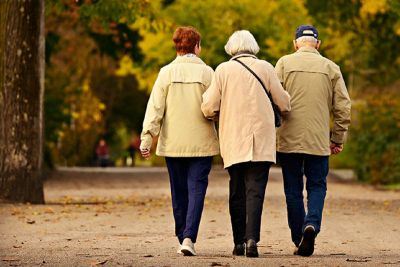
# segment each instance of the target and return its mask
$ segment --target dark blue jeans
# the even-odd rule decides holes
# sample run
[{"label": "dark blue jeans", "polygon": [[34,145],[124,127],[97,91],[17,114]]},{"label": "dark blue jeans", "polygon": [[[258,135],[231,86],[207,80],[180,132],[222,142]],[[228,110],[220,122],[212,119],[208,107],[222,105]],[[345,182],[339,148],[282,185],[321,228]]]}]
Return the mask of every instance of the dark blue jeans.
[{"label": "dark blue jeans", "polygon": [[[313,225],[317,233],[319,233],[321,226],[322,215],[327,188],[326,179],[329,169],[329,156],[321,156],[296,153],[278,153],[278,158],[281,166],[284,180],[284,190],[286,198],[288,217],[288,222],[291,232],[292,240],[297,247],[301,240],[304,229],[307,225]],[[304,174],[306,178],[307,204],[307,212],[306,214],[303,200],[303,190],[304,188],[303,179]]]},{"label": "dark blue jeans", "polygon": [[171,191],[173,211],[175,222],[175,233],[180,243],[182,243],[185,238],[190,238],[195,243],[197,238],[206,192],[208,184],[208,176],[211,169],[212,161],[212,157],[197,157],[183,158],[165,157],[170,178]]}]

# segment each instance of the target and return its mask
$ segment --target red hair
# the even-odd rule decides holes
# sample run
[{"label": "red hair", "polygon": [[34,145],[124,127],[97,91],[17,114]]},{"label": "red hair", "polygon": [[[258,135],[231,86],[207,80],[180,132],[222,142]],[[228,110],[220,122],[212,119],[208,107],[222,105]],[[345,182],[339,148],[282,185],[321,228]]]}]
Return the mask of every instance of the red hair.
[{"label": "red hair", "polygon": [[194,53],[195,47],[200,44],[201,37],[200,33],[193,27],[189,26],[184,26],[186,27],[178,27],[175,31],[173,35],[173,40],[175,44],[176,51],[181,54]]}]

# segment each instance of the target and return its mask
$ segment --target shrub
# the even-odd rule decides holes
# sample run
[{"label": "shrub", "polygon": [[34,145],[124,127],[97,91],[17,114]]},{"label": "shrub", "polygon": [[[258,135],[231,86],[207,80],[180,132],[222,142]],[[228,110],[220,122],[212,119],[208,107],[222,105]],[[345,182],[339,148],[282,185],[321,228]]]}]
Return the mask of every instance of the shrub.
[{"label": "shrub", "polygon": [[351,134],[351,143],[350,147],[353,151],[354,163],[354,168],[359,180],[371,182],[373,184],[387,184],[400,183],[400,81],[391,86],[384,88],[368,88],[356,97],[361,101],[361,105],[355,105]]}]

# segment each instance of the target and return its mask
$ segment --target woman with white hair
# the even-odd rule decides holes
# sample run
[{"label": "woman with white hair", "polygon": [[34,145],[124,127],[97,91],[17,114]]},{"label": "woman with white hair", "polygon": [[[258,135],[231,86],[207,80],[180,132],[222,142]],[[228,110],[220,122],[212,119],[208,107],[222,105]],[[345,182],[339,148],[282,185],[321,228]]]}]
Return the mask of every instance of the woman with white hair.
[{"label": "woman with white hair", "polygon": [[232,56],[230,60],[219,65],[215,72],[214,78],[209,88],[203,95],[202,111],[206,118],[214,120],[219,119],[219,131],[221,155],[224,161],[224,167],[228,169],[230,180],[229,206],[233,233],[234,244],[233,255],[245,255],[249,257],[258,257],[257,243],[260,239],[260,233],[261,217],[266,186],[270,167],[276,161],[276,134],[274,120],[274,114],[272,104],[263,87],[272,95],[273,102],[278,106],[281,112],[290,111],[290,98],[287,92],[283,89],[272,65],[266,61],[258,59],[255,55],[259,52],[259,47],[251,32],[244,30],[234,32],[225,46],[225,51]]}]

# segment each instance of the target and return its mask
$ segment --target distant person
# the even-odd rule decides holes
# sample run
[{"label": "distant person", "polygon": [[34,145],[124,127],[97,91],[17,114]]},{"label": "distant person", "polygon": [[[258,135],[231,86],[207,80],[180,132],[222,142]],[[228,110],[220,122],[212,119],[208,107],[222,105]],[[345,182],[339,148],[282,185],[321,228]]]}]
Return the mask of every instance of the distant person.
[{"label": "distant person", "polygon": [[139,151],[140,149],[140,138],[136,135],[131,138],[129,145],[127,149],[128,154],[128,158],[126,162],[127,165],[133,167],[135,166],[135,159],[136,151]]},{"label": "distant person", "polygon": [[[273,100],[278,106],[281,111],[290,111],[290,96],[284,91],[272,65],[266,61],[258,59],[256,55],[260,48],[250,31],[241,30],[233,33],[225,46],[225,51],[233,57],[228,61],[221,64],[217,67],[213,81],[210,87],[203,96],[202,110],[205,116],[210,119],[215,119],[219,117],[219,131],[221,154],[224,161],[224,167],[228,169],[230,177],[229,188],[229,204],[234,244],[233,255],[245,255],[249,257],[258,257],[257,243],[260,239],[261,218],[265,193],[270,167],[276,160],[276,134],[273,107],[266,91],[270,92]],[[250,68],[253,74],[240,63]]]},{"label": "distant person", "polygon": [[[318,51],[321,42],[318,38],[318,32],[316,28],[310,25],[301,25],[296,30],[294,43],[295,53],[282,57],[277,63],[275,67],[280,80],[291,97],[292,110],[285,119],[278,131],[278,157],[283,173],[289,225],[292,239],[296,247],[295,254],[303,256],[309,256],[313,254],[316,235],[320,232],[322,214],[327,187],[326,182],[329,166],[328,168],[329,154],[337,154],[342,151],[350,121],[351,102],[339,67],[328,59],[320,55]],[[306,175],[307,205],[307,212],[306,214],[303,199],[303,175]],[[333,128],[330,132],[330,115],[332,111],[334,121]]]},{"label": "distant person", "polygon": [[205,119],[201,111],[201,97],[211,83],[213,70],[202,61],[199,57],[201,49],[201,37],[198,31],[192,27],[178,27],[173,35],[177,56],[172,62],[161,69],[153,88],[148,103],[144,121],[140,148],[142,156],[146,159],[150,157],[153,138],[159,135],[156,154],[165,158],[170,178],[173,211],[175,222],[175,232],[180,244],[178,251],[186,256],[192,256],[197,255],[193,244],[196,243],[204,202],[213,156],[219,153],[218,140],[214,122]]},{"label": "distant person", "polygon": [[108,145],[107,145],[105,140],[103,139],[101,139],[98,144],[96,148],[96,154],[98,161],[98,165],[102,167],[107,167],[109,164],[109,150]]}]

